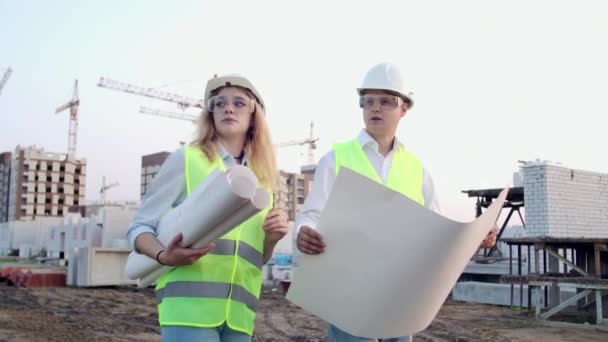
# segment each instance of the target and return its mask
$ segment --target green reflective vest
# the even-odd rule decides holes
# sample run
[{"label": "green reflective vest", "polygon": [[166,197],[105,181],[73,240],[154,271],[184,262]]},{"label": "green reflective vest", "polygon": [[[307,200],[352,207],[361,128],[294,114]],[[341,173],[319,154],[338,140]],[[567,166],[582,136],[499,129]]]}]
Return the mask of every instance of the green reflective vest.
[{"label": "green reflective vest", "polygon": [[[164,275],[158,280],[156,288],[160,325],[172,325],[202,327],[217,327],[226,322],[230,329],[252,335],[256,310],[262,285],[262,275],[264,236],[263,223],[272,203],[272,199],[268,207],[239,226],[227,233],[215,242],[216,246],[212,251],[191,265],[177,267]],[[226,169],[221,158],[217,158],[211,163],[198,147],[186,147],[184,151],[185,157],[185,176],[188,196],[215,168]]]},{"label": "green reflective vest", "polygon": [[[386,183],[387,187],[406,196],[424,206],[424,198],[422,194],[423,174],[423,169],[420,160],[412,153],[404,150],[402,146],[399,146],[394,153],[390,171]],[[336,176],[341,166],[346,167],[381,184],[382,182],[366,155],[357,139],[348,142],[334,145]]]}]

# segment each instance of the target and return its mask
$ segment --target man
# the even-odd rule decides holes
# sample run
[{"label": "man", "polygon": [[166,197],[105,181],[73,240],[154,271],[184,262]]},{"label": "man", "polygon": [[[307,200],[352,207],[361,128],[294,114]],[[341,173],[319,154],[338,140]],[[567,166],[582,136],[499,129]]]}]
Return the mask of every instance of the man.
[{"label": "man", "polygon": [[[346,143],[334,145],[334,149],[322,157],[318,164],[311,192],[307,198],[296,220],[298,249],[305,254],[316,255],[322,253],[326,246],[320,233],[315,230],[316,225],[323,210],[340,167],[347,167],[411,198],[431,210],[439,212],[432,179],[417,157],[405,149],[403,144],[394,136],[400,121],[412,107],[414,103],[411,92],[407,90],[402,74],[396,65],[389,63],[381,63],[371,68],[365,76],[362,85],[358,89],[360,107],[362,108],[365,127],[356,138]],[[330,324],[328,330],[329,340],[333,342],[372,341],[377,340],[353,336]],[[395,342],[411,341],[411,336],[380,340]]]}]

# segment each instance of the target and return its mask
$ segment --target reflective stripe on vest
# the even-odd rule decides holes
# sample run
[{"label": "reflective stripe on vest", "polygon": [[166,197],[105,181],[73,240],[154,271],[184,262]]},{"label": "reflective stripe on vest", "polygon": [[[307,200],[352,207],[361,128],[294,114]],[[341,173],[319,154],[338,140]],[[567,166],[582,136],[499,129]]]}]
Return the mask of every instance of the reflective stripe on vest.
[{"label": "reflective stripe on vest", "polygon": [[[272,203],[272,198],[268,207],[214,242],[216,247],[209,253],[191,265],[176,267],[158,280],[156,294],[159,312],[159,321],[161,325],[171,325],[205,327],[216,327],[226,323],[231,329],[252,335],[255,313],[262,284],[263,248],[264,235],[263,226],[264,219]],[[225,169],[221,157],[209,162],[199,148],[187,146],[184,150],[185,158],[186,187],[188,196],[215,168]]]},{"label": "reflective stripe on vest", "polygon": [[256,311],[258,299],[240,286],[232,284],[232,294],[230,294],[231,288],[231,284],[227,283],[205,283],[195,282],[177,281],[168,283],[164,288],[156,291],[156,297],[157,303],[161,303],[163,298],[174,297],[196,297],[217,298],[224,299],[229,297],[234,300],[244,303],[251,311]]},{"label": "reflective stripe on vest", "polygon": [[[240,241],[238,251],[238,255],[252,264],[261,269],[263,265],[263,254],[258,251],[253,247],[244,242],[245,241]],[[236,245],[236,241],[220,239],[214,242],[216,247],[208,254],[223,255],[234,255],[237,251]]]},{"label": "reflective stripe on vest", "polygon": [[[408,151],[404,150],[402,146],[398,146],[393,155],[392,163],[385,185],[391,189],[400,193],[406,196],[424,206],[424,198],[422,194],[423,174],[423,170],[421,162],[415,155]],[[379,176],[363,150],[357,138],[348,142],[334,145],[336,176],[339,172],[340,167],[346,167],[381,184],[383,184]]]}]

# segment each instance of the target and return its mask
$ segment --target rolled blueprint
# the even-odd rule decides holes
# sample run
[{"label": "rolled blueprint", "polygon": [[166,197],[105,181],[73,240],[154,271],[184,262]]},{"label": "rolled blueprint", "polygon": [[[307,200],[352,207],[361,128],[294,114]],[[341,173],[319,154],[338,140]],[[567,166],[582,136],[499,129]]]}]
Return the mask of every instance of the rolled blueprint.
[{"label": "rolled blueprint", "polygon": [[[249,168],[238,165],[224,173],[217,169],[212,172],[180,205],[170,211],[160,220],[157,230],[157,239],[166,245],[179,233],[183,234],[182,246],[190,246],[195,244],[203,246],[223,235],[267,206],[269,199],[268,195],[260,197],[259,193],[267,191],[258,188],[257,178]],[[129,279],[136,279],[141,278],[162,267],[153,258],[132,251],[127,260],[125,270]],[[247,216],[241,215],[240,211],[242,207],[247,207],[249,202],[253,210],[246,210]],[[237,222],[233,219],[234,215],[243,220]],[[229,221],[236,222],[234,225],[222,224]]]},{"label": "rolled blueprint", "polygon": [[[192,245],[193,248],[201,248],[207,245],[223,235],[231,229],[239,225],[266,207],[271,199],[269,195],[264,189],[257,189],[255,195],[251,200],[247,202],[233,214],[223,221],[197,242]],[[161,276],[175,267],[170,266],[162,266],[138,279],[137,283],[138,287],[143,288],[149,286]]]}]

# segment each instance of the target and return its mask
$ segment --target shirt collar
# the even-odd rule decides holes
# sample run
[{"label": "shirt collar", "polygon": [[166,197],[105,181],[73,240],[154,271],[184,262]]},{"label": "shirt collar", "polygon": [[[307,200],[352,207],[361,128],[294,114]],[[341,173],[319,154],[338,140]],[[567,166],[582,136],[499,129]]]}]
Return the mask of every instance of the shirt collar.
[{"label": "shirt collar", "polygon": [[[218,152],[220,156],[225,163],[228,162],[231,164],[236,164],[236,160],[235,159],[226,149],[222,144],[223,143],[219,142],[217,144],[218,148]],[[248,158],[247,154],[244,150],[244,155],[242,160],[240,164],[245,165],[247,164]]]},{"label": "shirt collar", "polygon": [[[377,142],[367,133],[365,129],[362,129],[360,133],[357,138],[358,141],[362,148],[368,147],[369,148],[376,152],[378,152],[379,148],[379,146]],[[391,152],[394,151],[396,146],[401,147],[403,147],[403,145],[396,136],[394,142]]]}]

